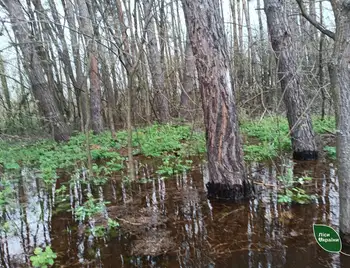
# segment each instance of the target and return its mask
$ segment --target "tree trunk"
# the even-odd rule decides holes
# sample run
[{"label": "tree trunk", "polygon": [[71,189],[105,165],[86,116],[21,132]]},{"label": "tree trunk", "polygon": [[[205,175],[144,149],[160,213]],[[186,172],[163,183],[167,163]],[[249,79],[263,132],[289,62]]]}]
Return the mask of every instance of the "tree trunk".
[{"label": "tree trunk", "polygon": [[[324,120],[325,114],[325,108],[326,98],[324,80],[324,70],[323,72],[324,65],[323,60],[324,48],[324,44],[325,36],[322,32],[319,40],[318,65],[318,83],[321,88],[322,103],[321,106],[321,119]],[[323,14],[322,1],[319,2],[320,12],[320,23],[323,24]],[[311,27],[315,29],[316,28],[311,25]],[[309,3],[314,2],[314,0],[313,0]],[[313,35],[316,36],[316,33]],[[311,6],[310,9],[311,11]]]},{"label": "tree trunk", "polygon": [[350,4],[348,0],[342,0],[337,3],[336,26],[337,31],[335,35],[334,54],[337,60],[336,70],[337,78],[339,85],[339,115],[337,129],[337,152],[338,166],[339,188],[340,210],[340,220],[339,227],[341,234],[343,243],[350,245],[350,198],[349,194],[350,190],[350,137],[350,71],[349,67],[350,57],[350,47],[349,43],[350,37]]},{"label": "tree trunk", "polygon": [[90,95],[90,107],[91,111],[92,129],[93,130],[95,134],[101,133],[103,130],[102,107],[101,98],[101,90],[99,74],[98,67],[98,62],[96,54],[94,54],[98,52],[90,52],[90,67],[89,71],[90,77],[90,86],[91,90]]},{"label": "tree trunk", "polygon": [[235,0],[233,4],[234,5],[235,3],[237,8],[236,10],[237,14],[238,42],[238,61],[238,65],[236,65],[237,71],[238,90],[240,91],[239,94],[239,100],[237,101],[240,101],[240,97],[242,92],[242,89],[244,86],[246,76],[245,72],[244,63],[244,54],[243,33],[243,22],[241,10],[241,1],[237,0]]},{"label": "tree trunk", "polygon": [[8,118],[6,119],[10,119],[12,112],[11,100],[9,87],[8,86],[7,79],[5,71],[4,62],[2,56],[0,52],[0,74],[1,88],[3,92],[6,106],[5,106]]},{"label": "tree trunk", "polygon": [[71,40],[72,54],[74,61],[76,77],[76,82],[74,86],[75,90],[77,104],[81,121],[81,131],[84,132],[86,120],[88,115],[88,109],[86,106],[87,101],[85,100],[87,88],[87,78],[84,74],[83,71],[78,39],[77,29],[75,21],[76,21],[76,16],[74,12],[75,11],[73,3],[71,1],[67,1],[61,0],[64,8],[65,14],[69,28],[70,36]]},{"label": "tree trunk", "polygon": [[[255,49],[255,45],[253,41],[252,27],[251,26],[250,18],[249,1],[245,0],[242,0],[243,8],[244,13],[247,27],[248,37],[248,65],[247,63],[248,69],[247,75],[248,77],[248,83],[250,88],[255,87],[256,75],[256,58],[255,54],[256,50]],[[253,93],[255,94],[254,90],[253,88]]]},{"label": "tree trunk", "polygon": [[148,60],[152,79],[153,89],[154,87],[155,102],[156,118],[162,123],[166,123],[169,119],[169,105],[164,86],[165,82],[164,75],[164,66],[161,66],[160,50],[158,48],[156,34],[155,22],[153,18],[154,15],[152,2],[154,1],[148,0],[144,0],[145,12],[146,30],[147,36]]},{"label": "tree trunk", "polygon": [[193,118],[193,107],[195,107],[194,99],[193,97],[196,90],[196,71],[195,58],[194,58],[190,42],[188,39],[186,43],[185,56],[185,61],[184,61],[182,86],[180,100],[180,116],[186,120]]},{"label": "tree trunk", "polygon": [[98,56],[96,44],[91,17],[89,13],[87,4],[85,0],[76,0],[78,5],[79,15],[79,24],[84,37],[86,43],[89,62],[90,93],[90,103],[91,121],[92,129],[95,134],[99,133],[103,131],[103,124],[101,106],[101,90],[99,78],[98,61]]},{"label": "tree trunk", "polygon": [[252,185],[247,180],[245,174],[241,142],[238,129],[238,120],[236,112],[236,108],[234,90],[231,86],[226,40],[223,23],[216,1],[212,0],[183,0],[183,5],[188,33],[190,38],[194,56],[195,55],[204,115],[204,120],[206,131],[206,139],[208,160],[209,180],[207,184],[208,196],[212,198],[238,200],[250,196],[253,191]]},{"label": "tree trunk", "polygon": [[107,93],[107,100],[108,120],[110,129],[112,137],[115,138],[115,127],[113,113],[114,108],[115,104],[115,98],[112,83],[110,77],[109,67],[107,63],[107,59],[106,58],[108,55],[107,51],[100,45],[99,48],[100,52],[101,64],[101,71],[105,90]]},{"label": "tree trunk", "polygon": [[45,74],[35,47],[35,45],[30,34],[31,32],[28,26],[21,4],[18,0],[2,0],[6,4],[6,8],[10,15],[13,31],[19,42],[19,47],[21,48],[24,59],[24,65],[31,84],[34,97],[38,100],[39,107],[42,111],[46,119],[52,123],[52,127],[53,135],[56,141],[68,141],[70,136],[70,131],[60,111],[52,90],[49,89],[49,84],[45,77]]},{"label": "tree trunk", "polygon": [[278,77],[280,81],[283,94],[283,99],[287,109],[287,117],[289,125],[293,152],[293,158],[297,160],[308,160],[317,159],[318,154],[311,119],[306,105],[301,83],[301,79],[298,73],[296,62],[296,54],[294,46],[284,3],[278,0],[264,0],[265,6],[265,11],[267,18],[267,23],[272,46],[275,53],[276,60],[278,67]]}]

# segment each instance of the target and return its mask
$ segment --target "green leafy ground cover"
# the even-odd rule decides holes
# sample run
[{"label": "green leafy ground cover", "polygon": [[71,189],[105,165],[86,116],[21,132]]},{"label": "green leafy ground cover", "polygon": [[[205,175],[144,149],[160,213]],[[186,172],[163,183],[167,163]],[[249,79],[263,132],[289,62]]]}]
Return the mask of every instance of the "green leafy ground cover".
[{"label": "green leafy ground cover", "polygon": [[[283,117],[266,117],[260,121],[252,120],[246,121],[241,124],[241,131],[246,137],[255,138],[253,143],[248,140],[244,145],[245,160],[250,161],[262,161],[275,158],[280,154],[291,150],[291,141],[288,133],[289,129],[287,119]],[[335,121],[334,117],[325,117],[323,121],[318,117],[313,117],[313,126],[316,134],[323,134],[335,131]],[[330,151],[326,146],[325,150],[329,153]],[[329,156],[333,156],[330,153]]]},{"label": "green leafy ground cover", "polygon": [[[48,140],[32,143],[14,143],[10,144],[3,142],[0,143],[0,169],[7,171],[15,171],[25,166],[39,169],[40,175],[45,182],[52,183],[57,177],[56,170],[74,171],[74,169],[88,166],[87,165],[86,138],[84,134],[80,134],[71,138],[69,142],[65,143],[58,143]],[[157,125],[140,129],[134,132],[133,139],[134,154],[142,155],[146,157],[159,158],[163,159],[163,165],[160,166],[160,173],[169,173],[169,175],[187,168],[188,158],[192,156],[199,155],[205,152],[205,142],[203,133],[193,132],[189,126]],[[90,134],[91,154],[92,158],[95,162],[93,169],[95,175],[108,175],[112,172],[116,172],[125,168],[124,160],[127,158],[120,153],[127,145],[127,135],[126,131],[121,131],[117,133],[117,140],[113,140],[109,132],[106,132],[99,135]],[[165,172],[164,169],[169,167],[173,168],[173,172]],[[102,166],[97,164],[97,160],[104,160]]]},{"label": "green leafy ground cover", "polygon": [[[84,134],[73,136],[68,143],[56,143],[50,140],[44,140],[32,143],[12,143],[0,142],[0,169],[7,171],[15,171],[25,166],[38,168],[44,181],[49,183],[57,177],[56,170],[63,169],[69,171],[86,165],[87,154],[85,142],[86,138]],[[142,155],[146,157],[163,159],[163,163],[159,168],[158,173],[171,175],[186,169],[191,165],[190,157],[203,154],[206,150],[205,145],[205,137],[203,132],[194,132],[189,125],[180,126],[167,124],[168,125],[155,125],[139,129],[133,133],[133,140],[134,154]],[[260,121],[254,120],[242,122],[241,127],[241,133],[246,137],[244,147],[245,161],[261,161],[277,157],[281,153],[291,149],[287,120],[281,117],[267,117]],[[108,131],[98,135],[91,134],[91,156],[94,161],[105,160],[103,168],[95,163],[92,170],[97,174],[116,172],[125,168],[124,161],[126,157],[121,155],[120,150],[127,147],[127,131],[119,131],[114,141]],[[319,134],[334,131],[334,118],[329,117],[322,121],[315,117],[313,121],[315,132]],[[331,146],[324,148],[332,157],[335,153]]]}]

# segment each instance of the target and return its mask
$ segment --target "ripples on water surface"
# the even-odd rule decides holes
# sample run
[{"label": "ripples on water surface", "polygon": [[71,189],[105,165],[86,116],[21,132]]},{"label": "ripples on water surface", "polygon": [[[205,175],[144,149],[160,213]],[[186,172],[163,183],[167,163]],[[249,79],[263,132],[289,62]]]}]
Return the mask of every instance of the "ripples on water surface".
[{"label": "ripples on water surface", "polygon": [[[43,246],[51,244],[53,249],[58,255],[56,267],[253,267],[316,267],[350,267],[350,257],[325,252],[316,244],[312,231],[312,225],[319,222],[338,228],[338,182],[331,164],[319,161],[315,162],[297,163],[294,167],[294,176],[300,176],[307,173],[314,178],[309,190],[318,194],[318,201],[311,205],[282,205],[277,203],[276,182],[277,172],[274,164],[254,164],[250,166],[252,176],[265,185],[256,199],[238,204],[222,203],[207,200],[204,186],[206,175],[204,166],[199,165],[191,172],[171,179],[153,178],[146,183],[123,184],[119,178],[115,178],[102,187],[93,187],[77,182],[68,187],[71,206],[83,201],[87,192],[92,192],[96,198],[111,202],[104,214],[112,218],[117,217],[121,227],[120,231],[105,238],[96,238],[91,235],[86,235],[84,224],[77,224],[69,211],[54,212],[52,193],[55,189],[48,191],[43,188],[33,172],[29,170],[22,170],[22,175],[13,187],[19,203],[10,205],[18,208],[1,211],[1,217],[10,223],[11,227],[8,233],[1,232],[0,243],[1,267],[28,267],[30,254],[36,246]],[[69,180],[68,176],[63,176],[57,181],[56,189]],[[152,170],[144,165],[139,171],[151,174]],[[102,220],[97,218],[89,224],[96,225]]]}]

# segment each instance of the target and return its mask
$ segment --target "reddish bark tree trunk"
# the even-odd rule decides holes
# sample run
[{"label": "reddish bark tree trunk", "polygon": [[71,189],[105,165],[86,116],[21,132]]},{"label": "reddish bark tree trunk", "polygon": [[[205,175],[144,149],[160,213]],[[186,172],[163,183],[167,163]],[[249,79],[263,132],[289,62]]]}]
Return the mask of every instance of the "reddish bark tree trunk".
[{"label": "reddish bark tree trunk", "polygon": [[183,0],[186,23],[194,55],[196,58],[196,63],[199,79],[199,83],[202,101],[206,131],[206,138],[208,159],[209,181],[207,184],[208,196],[212,198],[238,200],[250,196],[253,189],[251,185],[247,180],[245,174],[242,150],[242,146],[238,129],[238,121],[236,113],[236,108],[234,91],[231,87],[230,75],[226,42],[223,24],[223,20],[215,0]]}]

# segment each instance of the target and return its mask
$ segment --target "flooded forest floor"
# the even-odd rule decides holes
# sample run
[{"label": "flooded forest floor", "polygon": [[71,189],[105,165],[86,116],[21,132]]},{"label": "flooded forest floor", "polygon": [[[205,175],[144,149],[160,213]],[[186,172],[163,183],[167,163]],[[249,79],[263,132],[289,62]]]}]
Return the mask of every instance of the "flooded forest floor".
[{"label": "flooded forest floor", "polygon": [[[248,177],[256,184],[257,193],[254,199],[238,203],[217,202],[207,199],[205,185],[208,180],[205,158],[205,144],[203,132],[187,125],[155,125],[134,131],[133,142],[136,181],[130,181],[128,174],[126,131],[118,132],[116,139],[112,139],[109,133],[91,135],[90,150],[86,150],[85,135],[73,136],[69,143],[57,144],[47,140],[35,141],[0,141],[0,267],[30,267],[34,260],[49,264],[52,258],[55,267],[350,267],[350,258],[342,255],[327,253],[318,246],[313,236],[312,225],[316,223],[329,225],[337,229],[339,213],[338,184],[335,165],[334,130],[334,118],[314,119],[314,127],[319,141],[320,157],[318,161],[298,162],[291,161],[287,121],[282,118],[274,117],[256,121],[242,122],[241,129],[244,141],[244,152]],[[93,162],[89,175],[87,164],[87,151],[90,151]],[[49,245],[55,255],[47,254]]]}]

